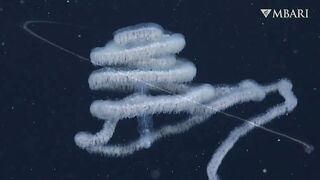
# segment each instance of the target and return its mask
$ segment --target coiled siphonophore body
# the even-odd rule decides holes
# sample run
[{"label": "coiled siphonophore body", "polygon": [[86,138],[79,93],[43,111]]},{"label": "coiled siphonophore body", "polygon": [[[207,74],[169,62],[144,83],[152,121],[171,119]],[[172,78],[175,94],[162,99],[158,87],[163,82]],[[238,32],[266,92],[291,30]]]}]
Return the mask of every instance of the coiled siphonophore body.
[{"label": "coiled siphonophore body", "polygon": [[[268,93],[277,92],[284,98],[284,102],[268,109],[265,113],[255,116],[248,122],[234,129],[215,152],[207,167],[207,173],[210,180],[219,179],[217,171],[224,157],[237,141],[241,137],[257,126],[261,126],[275,118],[293,110],[297,104],[297,100],[291,90],[292,86],[289,80],[283,79],[275,83],[267,85],[260,85],[251,80],[245,80],[236,85],[230,86],[226,85],[214,86],[207,84],[195,86],[189,84],[196,75],[196,67],[189,61],[175,56],[185,47],[185,40],[183,35],[164,31],[160,25],[149,23],[132,26],[118,30],[114,34],[114,39],[107,43],[105,47],[94,48],[89,56],[93,65],[103,67],[91,73],[88,81],[91,90],[100,90],[107,89],[133,92],[132,94],[118,101],[108,100],[96,100],[91,104],[90,111],[93,116],[104,121],[103,129],[95,134],[80,131],[75,137],[76,144],[81,148],[93,153],[99,153],[110,156],[126,156],[145,148],[149,148],[157,139],[187,131],[192,127],[205,121],[212,115],[236,104],[252,101],[261,101]],[[138,118],[140,137],[127,144],[110,144],[109,140],[113,135],[117,124],[121,119]],[[154,130],[152,126],[152,115],[162,113],[179,113],[186,112],[190,115],[185,121],[170,125],[166,125]],[[165,92],[167,94],[154,96],[147,94],[148,90]],[[307,150],[311,150],[311,146],[302,143]]]}]

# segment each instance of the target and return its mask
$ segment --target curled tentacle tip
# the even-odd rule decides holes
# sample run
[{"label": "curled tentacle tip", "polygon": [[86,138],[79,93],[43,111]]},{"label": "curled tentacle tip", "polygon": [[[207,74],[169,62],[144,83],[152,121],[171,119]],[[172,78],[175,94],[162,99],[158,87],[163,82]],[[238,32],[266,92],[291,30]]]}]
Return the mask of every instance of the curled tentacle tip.
[{"label": "curled tentacle tip", "polygon": [[315,149],[314,146],[310,145],[307,146],[306,145],[304,149],[307,154],[311,154],[314,150]]},{"label": "curled tentacle tip", "polygon": [[86,147],[90,146],[90,143],[93,135],[86,132],[80,132],[78,133],[74,136],[74,140],[77,146],[78,146],[83,149],[88,148]]}]

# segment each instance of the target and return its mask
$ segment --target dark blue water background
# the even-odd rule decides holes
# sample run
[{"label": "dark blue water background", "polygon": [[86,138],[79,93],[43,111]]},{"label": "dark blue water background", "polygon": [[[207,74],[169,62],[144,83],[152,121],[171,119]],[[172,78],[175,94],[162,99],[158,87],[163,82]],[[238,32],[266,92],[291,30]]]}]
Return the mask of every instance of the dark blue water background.
[{"label": "dark blue water background", "polygon": [[[73,138],[76,132],[84,130],[95,132],[101,128],[101,122],[91,117],[89,110],[90,103],[99,97],[112,98],[112,94],[92,92],[88,89],[87,79],[91,71],[95,69],[90,63],[82,61],[34,38],[20,28],[22,22],[35,19],[68,22],[73,26],[53,25],[35,25],[30,27],[37,33],[75,52],[87,57],[93,47],[101,46],[112,38],[112,32],[118,28],[142,22],[155,22],[160,24],[166,29],[184,34],[188,45],[179,56],[189,58],[196,65],[198,72],[194,83],[233,84],[245,79],[253,79],[260,83],[269,83],[284,77],[292,81],[299,104],[292,114],[274,119],[267,127],[304,140],[316,147],[315,151],[310,155],[305,153],[302,147],[285,139],[258,129],[239,141],[225,158],[218,173],[226,180],[320,180],[319,149],[320,65],[320,4],[316,1],[264,1],[258,3],[254,1],[183,1],[166,0],[156,1],[127,1],[121,0],[99,1],[82,1],[78,0],[62,1],[0,0],[0,180],[44,180],[87,179],[104,180],[149,180],[153,179],[170,180],[199,180],[206,179],[206,167],[213,152],[233,128],[243,122],[218,114],[203,124],[183,134],[158,141],[150,148],[122,158],[113,158],[90,154],[79,149],[74,143]],[[310,19],[281,19],[263,18],[259,8],[309,8]],[[230,108],[227,112],[246,118],[250,117],[281,101],[280,96],[272,95],[260,103],[250,103]],[[118,142],[127,141],[137,135],[136,121],[124,121],[119,124],[114,140]],[[175,120],[174,116],[170,117],[158,116],[154,123],[170,119]]]}]

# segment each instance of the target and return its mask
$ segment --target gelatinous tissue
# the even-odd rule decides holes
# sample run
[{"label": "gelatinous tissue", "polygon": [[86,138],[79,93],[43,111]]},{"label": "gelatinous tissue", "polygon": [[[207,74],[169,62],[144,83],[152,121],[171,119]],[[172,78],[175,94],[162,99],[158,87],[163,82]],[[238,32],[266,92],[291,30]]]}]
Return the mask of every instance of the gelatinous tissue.
[{"label": "gelatinous tissue", "polygon": [[[114,33],[114,38],[103,47],[94,48],[89,56],[92,64],[101,68],[91,73],[88,82],[92,90],[108,90],[132,92],[132,94],[120,100],[96,100],[91,104],[90,111],[93,116],[104,121],[104,125],[100,131],[94,134],[87,132],[80,132],[75,135],[75,142],[79,147],[91,153],[97,153],[109,156],[126,156],[145,148],[150,148],[155,141],[168,136],[184,132],[196,125],[204,122],[211,116],[232,106],[251,101],[262,101],[267,94],[277,92],[284,98],[283,102],[270,108],[261,114],[255,115],[245,123],[231,131],[229,135],[215,151],[207,167],[207,175],[210,180],[215,180],[219,179],[217,172],[222,160],[238,140],[256,127],[261,127],[275,118],[290,112],[297,106],[297,99],[292,91],[292,84],[287,78],[267,85],[261,85],[252,80],[245,80],[235,85],[222,85],[214,86],[209,84],[195,85],[190,84],[196,74],[196,68],[194,64],[186,59],[175,56],[186,46],[184,35],[166,31],[159,25],[151,23],[146,23],[120,29]],[[138,129],[140,136],[135,140],[126,144],[110,144],[109,141],[113,136],[117,123],[121,120],[132,120],[132,118],[138,118]],[[185,112],[189,114],[186,120],[173,124],[163,126],[159,128],[153,128],[153,115],[163,113],[175,113]],[[306,150],[311,150],[311,146],[292,138],[295,141],[305,146]],[[149,91],[163,92],[161,95],[149,95]]]}]

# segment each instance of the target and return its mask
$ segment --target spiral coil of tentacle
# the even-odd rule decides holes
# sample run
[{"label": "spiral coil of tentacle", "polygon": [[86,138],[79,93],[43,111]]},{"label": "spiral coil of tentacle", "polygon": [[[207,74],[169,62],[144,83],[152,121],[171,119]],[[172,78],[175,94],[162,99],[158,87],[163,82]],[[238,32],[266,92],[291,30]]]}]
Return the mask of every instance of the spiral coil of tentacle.
[{"label": "spiral coil of tentacle", "polygon": [[[228,137],[215,152],[206,169],[210,180],[218,179],[217,170],[224,157],[237,141],[241,137],[257,126],[262,125],[277,117],[293,110],[297,104],[297,100],[291,90],[292,86],[290,81],[283,79],[278,82],[264,86],[258,84],[251,80],[245,80],[234,86],[223,85],[213,86],[206,84],[194,86],[185,83],[191,82],[196,74],[196,69],[193,63],[185,59],[178,58],[174,55],[178,53],[185,47],[185,40],[183,35],[164,31],[160,25],[149,23],[127,27],[114,32],[114,38],[103,47],[93,49],[89,57],[93,65],[103,67],[91,73],[88,82],[91,90],[102,90],[106,89],[118,91],[133,91],[134,93],[119,101],[107,100],[96,100],[91,104],[90,111],[93,116],[104,121],[103,129],[95,134],[80,131],[75,137],[76,144],[81,148],[93,153],[99,153],[111,156],[125,156],[145,148],[149,148],[153,142],[161,138],[186,131],[195,125],[203,122],[216,112],[220,112],[233,105],[250,101],[261,101],[268,93],[277,92],[284,98],[285,102],[271,108],[264,113],[251,119],[252,124],[246,123],[232,131]],[[110,144],[109,140],[113,136],[117,123],[122,119],[128,119],[138,117],[140,137],[127,144]],[[166,125],[157,129],[152,128],[153,114],[168,113],[178,113],[185,112],[191,114],[185,121],[170,125]],[[146,94],[148,90],[161,91],[168,94],[155,96]]]}]

